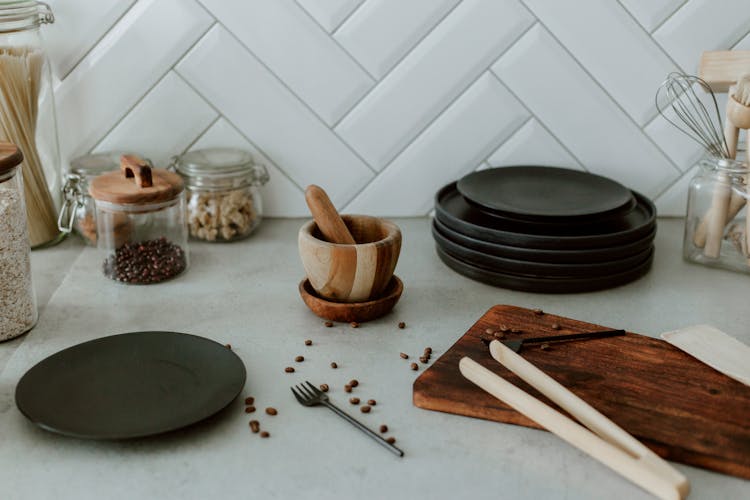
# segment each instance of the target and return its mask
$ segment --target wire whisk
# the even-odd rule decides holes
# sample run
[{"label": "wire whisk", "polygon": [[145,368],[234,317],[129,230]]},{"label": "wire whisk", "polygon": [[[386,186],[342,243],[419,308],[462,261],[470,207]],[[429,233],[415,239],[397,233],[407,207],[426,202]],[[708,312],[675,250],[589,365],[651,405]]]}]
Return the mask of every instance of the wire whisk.
[{"label": "wire whisk", "polygon": [[[724,158],[730,158],[729,149],[723,134],[721,116],[716,98],[709,85],[699,77],[678,72],[671,72],[657,91],[655,98],[656,107],[661,116],[683,133],[701,145],[707,152],[713,156]],[[713,109],[709,109],[695,92],[696,86],[700,86],[711,98]],[[668,109],[670,108],[682,124],[670,119]]]}]

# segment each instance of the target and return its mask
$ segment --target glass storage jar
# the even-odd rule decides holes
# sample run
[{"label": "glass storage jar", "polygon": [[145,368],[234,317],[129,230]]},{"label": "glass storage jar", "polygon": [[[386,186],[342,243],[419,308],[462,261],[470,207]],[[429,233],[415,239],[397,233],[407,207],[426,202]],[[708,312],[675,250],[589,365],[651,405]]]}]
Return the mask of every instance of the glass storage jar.
[{"label": "glass storage jar", "polygon": [[36,300],[32,283],[30,260],[30,247],[27,227],[22,176],[17,171],[23,158],[18,148],[10,143],[0,143],[0,341],[8,340],[29,331],[37,321]]},{"label": "glass storage jar", "polygon": [[55,108],[50,69],[44,50],[40,29],[41,25],[54,22],[54,17],[48,5],[42,2],[24,0],[0,2],[0,73],[3,77],[0,81],[0,140],[15,143],[24,154],[24,164],[21,170],[24,183],[28,228],[31,246],[35,248],[59,242],[65,234],[58,230],[57,218],[61,195],[60,178],[61,174]]},{"label": "glass storage jar", "polygon": [[93,198],[89,194],[88,190],[91,182],[97,176],[119,168],[120,157],[124,154],[131,154],[120,152],[107,152],[81,156],[71,160],[69,169],[65,176],[65,183],[63,187],[63,200],[58,221],[59,229],[66,233],[73,231],[84,239],[85,243],[92,246],[96,246],[96,229],[95,206]]},{"label": "glass storage jar", "polygon": [[182,179],[175,173],[162,169],[153,169],[138,157],[123,154],[120,170],[99,175],[90,182],[89,191],[95,202],[97,230],[97,246],[103,258],[102,268],[105,276],[116,281],[132,284],[154,284],[173,278],[187,269],[189,263],[185,206],[185,196]]},{"label": "glass storage jar", "polygon": [[748,239],[750,235],[750,220],[747,216],[750,194],[748,190],[748,175],[750,168],[745,161],[720,158],[707,158],[699,163],[700,170],[691,181],[689,188],[686,224],[683,245],[683,255],[686,260],[709,266],[750,273],[750,245]]},{"label": "glass storage jar", "polygon": [[187,204],[188,222],[191,238],[214,242],[225,242],[238,240],[250,235],[261,222],[262,214],[262,201],[259,187],[268,182],[269,176],[265,167],[255,163],[251,154],[246,151],[228,148],[210,148],[189,152],[173,159],[172,165],[185,181],[188,200]]}]

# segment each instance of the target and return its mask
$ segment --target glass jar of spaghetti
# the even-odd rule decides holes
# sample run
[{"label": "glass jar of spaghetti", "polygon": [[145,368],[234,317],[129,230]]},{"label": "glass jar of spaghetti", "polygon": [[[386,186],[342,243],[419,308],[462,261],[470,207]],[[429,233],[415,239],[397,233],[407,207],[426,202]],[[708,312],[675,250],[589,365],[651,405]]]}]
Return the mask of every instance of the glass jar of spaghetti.
[{"label": "glass jar of spaghetti", "polygon": [[0,3],[0,98],[0,141],[15,143],[23,153],[24,159],[23,166],[20,170],[24,185],[28,228],[31,246],[39,247],[60,241],[63,234],[58,228],[57,216],[61,197],[60,181],[61,173],[50,69],[47,60],[40,31],[42,25],[52,23],[54,18],[49,6],[42,2],[25,0]]}]

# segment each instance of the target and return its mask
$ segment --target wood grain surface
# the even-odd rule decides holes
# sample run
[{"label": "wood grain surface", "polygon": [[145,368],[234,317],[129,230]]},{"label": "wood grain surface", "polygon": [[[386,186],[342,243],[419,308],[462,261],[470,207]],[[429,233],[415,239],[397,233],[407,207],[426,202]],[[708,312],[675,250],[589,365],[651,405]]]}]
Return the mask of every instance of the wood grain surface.
[{"label": "wood grain surface", "polygon": [[[520,354],[666,459],[745,478],[750,478],[750,388],[720,373],[664,341],[632,333],[625,336],[552,344],[546,350],[536,346],[524,347]],[[496,305],[481,318],[443,355],[413,383],[413,401],[417,407],[536,428],[540,426],[480,389],[462,376],[458,368],[459,359],[467,356],[559,410],[555,405],[491,358],[487,347],[481,340],[487,329],[517,329],[520,333],[505,333],[507,339],[588,332],[620,327],[624,325],[603,326],[545,313],[540,315],[531,310],[507,305]],[[560,330],[553,329],[552,324],[559,324]]]}]

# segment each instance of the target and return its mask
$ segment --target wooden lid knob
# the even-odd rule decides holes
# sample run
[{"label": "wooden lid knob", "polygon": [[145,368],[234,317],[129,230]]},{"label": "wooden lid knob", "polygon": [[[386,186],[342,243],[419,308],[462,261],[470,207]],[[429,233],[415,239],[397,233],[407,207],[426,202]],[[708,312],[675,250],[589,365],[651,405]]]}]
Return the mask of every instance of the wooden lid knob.
[{"label": "wooden lid knob", "polygon": [[152,169],[146,161],[134,155],[123,155],[121,159],[120,170],[106,173],[96,177],[90,183],[89,192],[96,200],[125,205],[137,205],[166,202],[176,198],[183,190],[183,180],[178,174],[162,169]]}]

